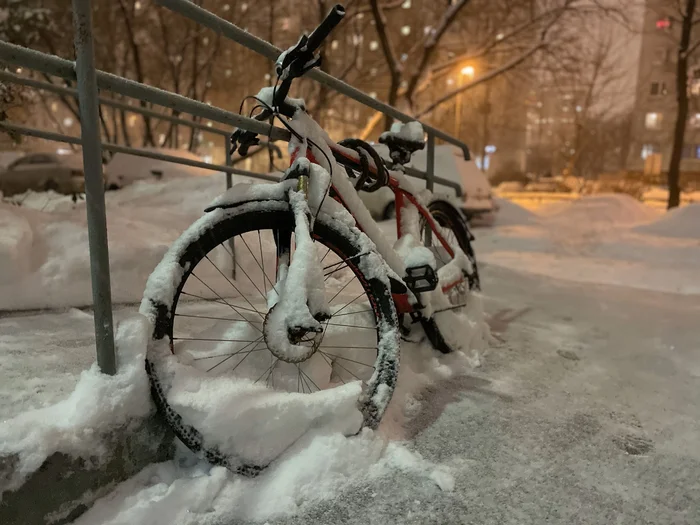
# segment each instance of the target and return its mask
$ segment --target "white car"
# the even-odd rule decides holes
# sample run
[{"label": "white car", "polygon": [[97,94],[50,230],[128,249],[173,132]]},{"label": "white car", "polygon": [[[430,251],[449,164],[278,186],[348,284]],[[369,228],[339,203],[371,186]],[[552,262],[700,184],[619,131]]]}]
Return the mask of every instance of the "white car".
[{"label": "white car", "polygon": [[[107,189],[118,189],[140,180],[166,180],[172,178],[178,178],[196,176],[208,176],[214,174],[211,170],[159,160],[151,158],[117,152],[108,163],[109,176],[107,182]],[[176,157],[202,162],[202,158],[191,152],[179,149],[157,148],[142,148],[145,150]]]},{"label": "white car", "polygon": [[[78,154],[61,154],[39,152],[26,154],[8,165],[6,169],[0,171],[0,191],[6,197],[32,190],[36,192],[51,191],[64,194],[79,194],[84,192],[84,177],[82,156]],[[106,171],[102,176],[107,177]]]},{"label": "white car", "polygon": [[[459,199],[452,188],[436,183],[433,189],[434,193],[445,197],[464,213],[468,220],[475,222],[491,222],[497,209],[496,205],[492,197],[491,187],[484,173],[477,167],[473,161],[465,161],[461,149],[448,145],[438,145],[435,149],[435,175],[442,178],[461,184],[463,194]],[[360,192],[361,198],[375,218],[385,220],[395,216],[394,194],[387,186],[373,193]],[[427,149],[414,153],[410,166],[422,171],[426,170]],[[388,158],[388,149],[382,145],[374,145],[378,152],[383,158]],[[410,182],[417,188],[425,188],[425,181],[411,177]]]}]

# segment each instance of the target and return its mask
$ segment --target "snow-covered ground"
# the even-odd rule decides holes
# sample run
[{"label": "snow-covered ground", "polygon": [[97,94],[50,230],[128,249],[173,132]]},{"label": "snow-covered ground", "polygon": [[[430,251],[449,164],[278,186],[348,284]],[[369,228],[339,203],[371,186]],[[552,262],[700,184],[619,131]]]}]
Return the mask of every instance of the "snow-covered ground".
[{"label": "snow-covered ground", "polygon": [[[259,477],[251,481],[196,461],[184,450],[175,461],[149,467],[96,504],[78,523],[375,523],[637,523],[644,519],[656,523],[699,523],[697,492],[689,489],[700,474],[698,411],[697,321],[700,307],[700,206],[692,205],[664,215],[623,196],[591,197],[535,214],[503,201],[496,228],[475,231],[491,328],[497,341],[475,370],[466,356],[438,356],[420,339],[402,344],[403,361],[393,407],[380,430],[349,438],[337,433],[307,432]],[[0,317],[0,384],[0,443],[30,443],[42,455],[53,440],[69,450],[92,437],[75,432],[74,423],[90,427],[121,423],[125,407],[114,401],[115,421],[105,422],[99,409],[82,412],[86,388],[95,388],[95,372],[86,372],[94,352],[91,319],[84,311],[72,309],[62,313]],[[5,270],[0,285],[0,309],[82,305],[90,303],[84,204],[63,200],[35,209],[0,206],[0,260]],[[118,302],[138,302],[147,277],[168,246],[223,187],[223,177],[177,180],[165,184],[143,183],[107,195],[114,292]],[[145,375],[138,367],[125,368],[133,388],[124,389],[126,374],[102,389],[102,395],[115,400],[148,396],[142,388]],[[116,315],[121,327],[120,345],[135,362],[141,358],[133,308],[123,308]],[[36,429],[43,420],[53,421],[48,433]],[[37,464],[37,457],[24,457],[27,469]]]},{"label": "snow-covered ground", "polygon": [[626,195],[589,196],[570,203],[556,203],[543,208],[536,214],[508,201],[502,201],[502,208],[495,228],[478,230],[476,247],[481,261],[511,269],[554,278],[586,283],[598,283],[685,294],[700,294],[700,204],[689,205],[667,214],[650,208]]}]

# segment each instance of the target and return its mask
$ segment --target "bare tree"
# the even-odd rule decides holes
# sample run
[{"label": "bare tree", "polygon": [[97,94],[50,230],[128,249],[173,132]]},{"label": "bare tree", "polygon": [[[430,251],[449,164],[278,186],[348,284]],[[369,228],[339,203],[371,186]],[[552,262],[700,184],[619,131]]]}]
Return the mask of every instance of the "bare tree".
[{"label": "bare tree", "polygon": [[673,135],[673,143],[668,175],[669,196],[667,206],[669,210],[680,205],[680,169],[689,110],[688,79],[689,57],[700,47],[700,39],[693,43],[693,30],[696,24],[700,22],[696,8],[696,0],[667,0],[660,7],[671,8],[673,12],[672,21],[680,23],[680,32],[677,49],[676,70],[676,93],[677,109]]}]

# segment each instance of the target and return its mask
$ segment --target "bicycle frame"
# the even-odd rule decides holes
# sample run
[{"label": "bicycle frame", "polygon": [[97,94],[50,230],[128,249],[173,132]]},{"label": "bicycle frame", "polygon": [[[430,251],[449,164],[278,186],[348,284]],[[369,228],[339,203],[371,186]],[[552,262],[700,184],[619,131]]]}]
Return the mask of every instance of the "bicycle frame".
[{"label": "bicycle frame", "polygon": [[[304,127],[308,130],[310,125],[316,128],[314,135],[323,136],[326,144],[336,160],[331,168],[331,188],[335,199],[352,214],[359,229],[365,233],[374,243],[378,251],[392,270],[399,276],[403,276],[407,273],[403,261],[372,217],[344,170],[340,169],[339,158],[344,165],[360,171],[361,165],[359,156],[355,151],[345,148],[330,140],[323,130],[307,113],[299,111],[306,117]],[[396,218],[397,238],[401,238],[405,233],[402,228],[402,218],[407,202],[415,207],[426,222],[429,229],[429,235],[435,235],[450,257],[454,257],[454,250],[441,233],[429,211],[419,202],[413,189],[401,171],[395,170],[390,172],[388,185],[395,196],[397,214]],[[407,294],[393,294],[398,314],[410,313],[415,310],[408,300]],[[304,155],[311,163],[323,166],[308,146]],[[290,167],[301,154],[301,148],[297,147],[291,154]],[[442,287],[443,293],[463,282],[464,278]],[[376,167],[372,161],[369,169],[376,173]],[[299,117],[295,116],[292,122]]]}]

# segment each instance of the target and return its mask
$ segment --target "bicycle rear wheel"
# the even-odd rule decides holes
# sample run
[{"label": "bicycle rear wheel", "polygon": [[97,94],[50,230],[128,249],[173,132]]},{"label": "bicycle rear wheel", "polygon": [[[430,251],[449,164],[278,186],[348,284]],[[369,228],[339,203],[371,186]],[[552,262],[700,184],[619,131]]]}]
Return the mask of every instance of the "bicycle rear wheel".
[{"label": "bicycle rear wheel", "polygon": [[[447,203],[439,200],[428,204],[428,210],[439,227],[444,238],[452,246],[458,246],[464,254],[468,260],[470,269],[466,270],[462,280],[446,282],[442,279],[439,285],[447,301],[439,310],[430,317],[422,319],[421,323],[428,339],[434,348],[444,353],[450,353],[458,349],[466,342],[460,337],[451,337],[447,335],[450,325],[458,323],[454,315],[463,312],[468,305],[471,292],[480,291],[480,282],[476,258],[471,242],[471,236],[464,220],[456,209]],[[430,230],[425,219],[421,218],[421,236],[424,242],[433,252],[436,262],[436,269],[440,276],[440,270],[452,261],[453,257]]]},{"label": "bicycle rear wheel", "polygon": [[[326,425],[347,434],[378,426],[393,392],[398,371],[398,324],[388,282],[380,269],[384,263],[376,253],[368,250],[363,233],[322,214],[316,220],[313,237],[323,269],[331,317],[323,321],[322,333],[295,334],[298,343],[309,347],[309,356],[302,362],[289,362],[269,348],[263,329],[277,285],[275,235],[291,235],[294,250],[294,218],[286,202],[253,202],[228,210],[217,210],[217,220],[190,228],[175,245],[175,254],[168,254],[151,279],[173,283],[174,292],[165,298],[149,283],[144,303],[154,318],[154,331],[148,355],[147,366],[156,403],[179,438],[194,452],[202,454],[211,463],[226,466],[244,475],[255,475],[307,429]],[[276,403],[284,405],[289,418],[269,408]],[[216,395],[210,410],[205,401]],[[279,436],[270,445],[269,433]]]}]

